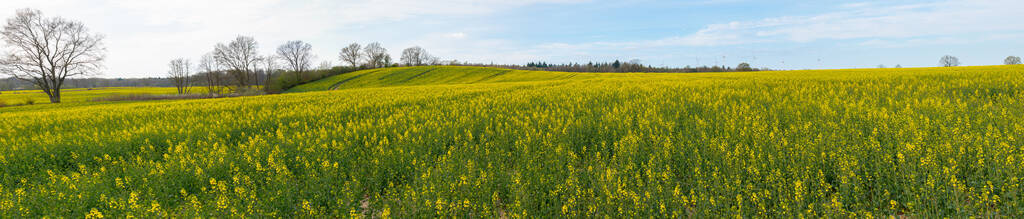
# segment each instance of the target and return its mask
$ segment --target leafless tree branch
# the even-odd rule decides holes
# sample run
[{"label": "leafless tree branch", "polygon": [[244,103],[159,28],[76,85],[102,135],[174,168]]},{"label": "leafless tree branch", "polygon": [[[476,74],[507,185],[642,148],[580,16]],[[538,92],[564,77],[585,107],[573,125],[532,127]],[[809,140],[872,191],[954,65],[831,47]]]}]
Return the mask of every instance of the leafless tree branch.
[{"label": "leafless tree branch", "polygon": [[189,89],[191,85],[191,77],[192,79],[191,71],[192,65],[190,61],[186,59],[182,58],[178,58],[171,61],[169,64],[170,69],[168,73],[169,78],[173,83],[177,89],[178,94],[185,94],[189,93]]},{"label": "leafless tree branch", "polygon": [[236,81],[238,86],[243,87],[248,87],[255,74],[255,70],[258,66],[258,62],[260,61],[260,57],[257,52],[258,48],[258,43],[252,37],[240,36],[228,44],[220,44],[216,45],[213,54],[219,65],[227,68],[228,72]]},{"label": "leafless tree branch", "polygon": [[286,63],[287,70],[294,72],[296,74],[297,80],[301,80],[302,74],[309,70],[312,66],[312,61],[314,58],[311,45],[302,41],[290,41],[282,45],[277,48],[277,56]]},{"label": "leafless tree branch", "polygon": [[353,43],[342,49],[339,55],[341,60],[348,63],[354,67],[358,67],[359,62],[362,56],[361,51],[361,45],[357,43]]}]

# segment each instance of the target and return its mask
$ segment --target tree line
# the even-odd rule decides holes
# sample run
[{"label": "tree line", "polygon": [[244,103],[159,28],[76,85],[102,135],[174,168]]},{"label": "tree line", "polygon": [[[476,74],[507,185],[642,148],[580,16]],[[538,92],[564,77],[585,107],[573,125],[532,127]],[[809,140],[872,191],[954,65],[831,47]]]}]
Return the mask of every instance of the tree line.
[{"label": "tree line", "polygon": [[627,72],[638,73],[686,73],[709,72],[727,72],[750,71],[763,71],[769,69],[759,68],[753,68],[747,63],[740,63],[736,67],[722,66],[702,66],[694,67],[688,66],[680,68],[676,67],[658,67],[642,64],[639,59],[634,59],[627,62],[622,62],[618,60],[611,62],[602,62],[574,63],[552,64],[545,62],[530,62],[525,65],[487,64],[457,63],[451,64],[453,65],[491,67],[526,70],[555,71],[570,72],[592,72],[623,73]]},{"label": "tree line", "polygon": [[[941,67],[955,67],[961,65],[959,58],[949,55],[945,55],[940,58],[938,66]],[[1003,65],[1017,65],[1022,64],[1020,57],[1016,56],[1009,56],[1003,60]]]},{"label": "tree line", "polygon": [[283,68],[302,73],[313,69],[313,57],[311,53],[311,45],[301,41],[289,41],[279,47],[275,54],[259,54],[259,44],[253,37],[245,36],[239,36],[229,42],[216,44],[211,51],[201,56],[196,64],[187,58],[176,58],[169,61],[167,77],[177,89],[179,94],[189,93],[191,86],[205,86],[209,95],[219,95],[226,92],[239,93],[259,92],[261,88],[265,90],[271,82],[281,76]]},{"label": "tree line", "polygon": [[364,46],[358,43],[352,43],[340,50],[338,59],[350,66],[335,66],[329,61],[322,62],[319,66],[314,68],[313,64],[317,58],[312,51],[312,45],[301,40],[289,41],[277,47],[275,54],[260,55],[257,51],[260,44],[251,36],[239,36],[232,41],[215,45],[213,51],[201,57],[198,66],[193,66],[187,58],[178,58],[170,61],[169,65],[168,78],[178,89],[179,94],[189,93],[189,86],[198,85],[206,86],[209,94],[216,95],[227,89],[239,89],[231,92],[251,92],[254,86],[262,86],[262,92],[273,93],[280,92],[296,85],[338,74],[365,69],[401,66],[435,65],[440,63],[438,58],[429,54],[425,49],[415,46],[403,50],[399,63],[395,63],[386,49],[377,41]]}]

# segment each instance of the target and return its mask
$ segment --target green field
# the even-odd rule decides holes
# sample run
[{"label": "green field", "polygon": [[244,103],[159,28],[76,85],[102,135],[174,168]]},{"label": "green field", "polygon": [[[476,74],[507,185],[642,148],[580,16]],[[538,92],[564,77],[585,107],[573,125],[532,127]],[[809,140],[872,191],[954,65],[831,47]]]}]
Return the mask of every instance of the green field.
[{"label": "green field", "polygon": [[463,84],[507,82],[545,81],[602,77],[608,77],[623,76],[616,74],[584,73],[576,73],[514,70],[493,68],[448,66],[438,66],[434,67],[407,67],[367,70],[342,74],[292,88],[287,92],[297,92],[320,91],[356,88],[425,85]]},{"label": "green field", "polygon": [[1024,217],[1024,149],[1024,66],[991,66],[983,67],[877,69],[681,74],[610,74],[542,72],[466,67],[423,67],[379,69],[347,73],[293,88],[288,94],[232,98],[81,105],[69,104],[0,113],[0,218],[105,216],[110,217],[381,217],[412,218],[446,216],[531,218],[536,217],[759,217]]}]

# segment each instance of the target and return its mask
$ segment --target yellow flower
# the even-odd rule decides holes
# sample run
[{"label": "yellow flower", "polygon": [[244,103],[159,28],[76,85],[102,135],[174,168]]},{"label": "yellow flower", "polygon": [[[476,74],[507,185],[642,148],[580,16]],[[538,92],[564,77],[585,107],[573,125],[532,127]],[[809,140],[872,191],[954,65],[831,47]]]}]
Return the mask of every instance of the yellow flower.
[{"label": "yellow flower", "polygon": [[88,212],[85,216],[85,218],[90,219],[97,219],[104,218],[104,215],[98,210],[94,208],[92,208],[89,213]]}]

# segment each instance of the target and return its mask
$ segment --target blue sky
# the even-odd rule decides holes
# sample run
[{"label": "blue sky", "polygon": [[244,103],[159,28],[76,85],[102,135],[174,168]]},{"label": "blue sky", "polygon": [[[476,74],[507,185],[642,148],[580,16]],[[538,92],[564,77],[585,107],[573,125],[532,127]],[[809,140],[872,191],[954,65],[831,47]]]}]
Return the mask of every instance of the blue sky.
[{"label": "blue sky", "polygon": [[49,14],[82,21],[94,31],[105,35],[108,49],[107,71],[101,78],[164,76],[169,60],[179,57],[196,59],[213,48],[216,43],[229,41],[238,35],[254,36],[258,41],[264,54],[271,54],[274,48],[288,40],[303,40],[312,44],[320,60],[338,63],[337,50],[352,42],[366,43],[380,41],[396,59],[402,49],[419,45],[440,58],[475,62],[521,64],[532,61],[544,61],[556,63],[639,59],[653,66],[722,65],[734,66],[740,62],[750,62],[753,66],[781,69],[870,68],[878,65],[911,67],[936,65],[941,55],[956,55],[964,65],[996,65],[1009,55],[1024,56],[1024,4],[1008,0],[957,1],[762,1],[726,0],[674,1],[632,0],[605,1],[601,0],[437,0],[433,1],[395,0],[328,1],[238,0],[207,1],[203,0],[155,1],[117,0],[6,0],[0,3],[0,17],[10,17],[19,8],[31,7]]}]

